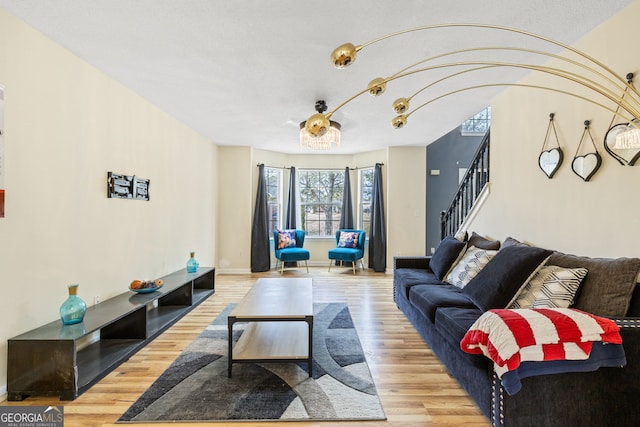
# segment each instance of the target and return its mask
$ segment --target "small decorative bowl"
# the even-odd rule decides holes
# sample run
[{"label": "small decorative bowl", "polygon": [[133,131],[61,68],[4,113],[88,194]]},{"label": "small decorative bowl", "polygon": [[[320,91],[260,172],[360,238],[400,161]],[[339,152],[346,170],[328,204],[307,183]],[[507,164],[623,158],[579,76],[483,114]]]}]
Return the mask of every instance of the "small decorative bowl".
[{"label": "small decorative bowl", "polygon": [[131,288],[131,286],[129,286],[129,290],[133,292],[140,293],[150,293],[155,291],[159,289],[163,286],[162,282],[158,283],[158,281],[143,281],[139,287],[135,288]]}]

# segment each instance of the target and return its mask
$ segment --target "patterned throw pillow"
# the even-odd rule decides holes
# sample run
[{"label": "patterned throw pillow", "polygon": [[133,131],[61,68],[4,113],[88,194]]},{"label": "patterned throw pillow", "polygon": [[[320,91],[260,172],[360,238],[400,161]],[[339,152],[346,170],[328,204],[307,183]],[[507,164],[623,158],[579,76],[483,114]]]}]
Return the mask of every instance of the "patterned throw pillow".
[{"label": "patterned throw pillow", "polygon": [[478,248],[473,246],[468,248],[464,255],[456,265],[451,270],[446,276],[445,281],[461,289],[465,287],[487,264],[496,254],[497,250],[487,250]]},{"label": "patterned throw pillow", "polygon": [[295,230],[278,230],[278,239],[277,248],[282,249],[290,247],[296,247]]},{"label": "patterned throw pillow", "polygon": [[508,308],[567,308],[572,305],[576,294],[581,283],[588,271],[586,268],[565,268],[551,265],[546,266],[539,270],[523,288],[515,301]]},{"label": "patterned throw pillow", "polygon": [[340,235],[337,247],[344,248],[355,248],[357,247],[359,232],[340,232]]}]

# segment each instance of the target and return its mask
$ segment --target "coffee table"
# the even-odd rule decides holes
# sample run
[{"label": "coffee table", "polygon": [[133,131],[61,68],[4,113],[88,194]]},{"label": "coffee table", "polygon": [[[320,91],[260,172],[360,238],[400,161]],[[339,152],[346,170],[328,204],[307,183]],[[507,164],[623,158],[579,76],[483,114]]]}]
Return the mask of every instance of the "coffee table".
[{"label": "coffee table", "polygon": [[[228,316],[228,378],[232,377],[232,363],[307,361],[309,376],[312,376],[312,353],[313,311],[312,278],[260,278]],[[233,325],[238,322],[249,322],[237,343],[233,346]]]}]

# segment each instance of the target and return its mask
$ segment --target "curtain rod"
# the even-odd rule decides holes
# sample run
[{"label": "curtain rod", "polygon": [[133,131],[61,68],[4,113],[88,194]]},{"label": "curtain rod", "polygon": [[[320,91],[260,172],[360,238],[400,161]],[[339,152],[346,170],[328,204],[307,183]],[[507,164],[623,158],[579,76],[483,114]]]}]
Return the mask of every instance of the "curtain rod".
[{"label": "curtain rod", "polygon": [[259,163],[255,166],[260,167],[262,165],[268,168],[275,169],[291,169],[291,167],[281,166],[271,166],[265,165],[261,163]]},{"label": "curtain rod", "polygon": [[[366,169],[370,169],[375,167],[375,165],[370,165],[372,166],[349,167],[350,170]],[[330,168],[312,168],[302,167],[299,169],[308,170],[329,170],[333,169],[338,170],[340,169]],[[266,167],[274,169],[291,169],[291,167],[281,166],[283,167],[275,166],[265,166]],[[258,162],[257,167],[259,167],[264,164],[259,163]],[[385,164],[383,163],[375,163],[382,166]]]}]

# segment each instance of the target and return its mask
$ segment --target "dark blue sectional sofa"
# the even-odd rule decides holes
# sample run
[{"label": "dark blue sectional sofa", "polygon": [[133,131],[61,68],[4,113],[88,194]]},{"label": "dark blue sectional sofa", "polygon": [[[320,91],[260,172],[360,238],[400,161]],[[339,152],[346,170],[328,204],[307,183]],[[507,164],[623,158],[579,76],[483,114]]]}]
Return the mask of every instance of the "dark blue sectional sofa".
[{"label": "dark blue sectional sofa", "polygon": [[[551,253],[545,264],[571,268],[584,267],[589,271],[581,286],[573,307],[598,315],[614,319],[619,326],[627,361],[626,366],[603,368],[590,372],[572,372],[534,376],[522,379],[522,389],[513,395],[507,394],[493,369],[493,362],[484,356],[465,353],[460,349],[460,342],[468,329],[483,312],[470,297],[457,288],[439,279],[430,266],[432,256],[394,257],[394,300],[428,345],[495,426],[635,426],[640,425],[640,286],[636,285],[640,269],[640,258],[603,259],[582,257],[549,251],[541,256]],[[498,282],[509,276],[509,269],[519,269],[518,262],[496,256],[485,267],[485,279],[495,277]],[[443,265],[438,265],[436,270],[441,270]]]}]

